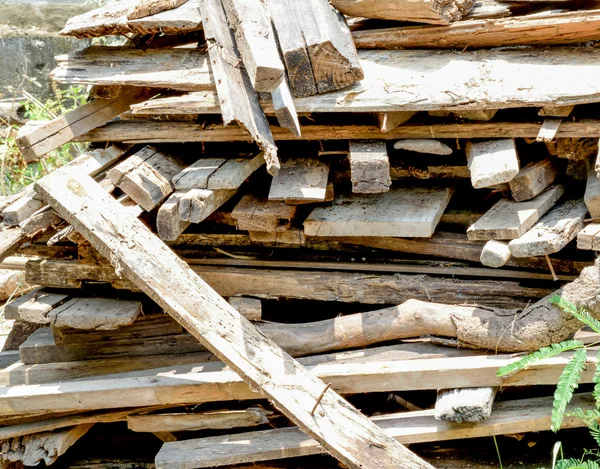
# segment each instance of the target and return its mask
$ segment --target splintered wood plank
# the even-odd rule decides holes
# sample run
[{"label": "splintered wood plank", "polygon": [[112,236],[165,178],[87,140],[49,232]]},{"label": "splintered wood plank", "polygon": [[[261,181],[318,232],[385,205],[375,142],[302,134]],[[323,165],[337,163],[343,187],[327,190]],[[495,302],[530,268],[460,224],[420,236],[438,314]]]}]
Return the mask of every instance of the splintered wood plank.
[{"label": "splintered wood plank", "polygon": [[352,186],[352,192],[357,193],[383,193],[388,191],[391,185],[390,170],[390,165],[385,141],[375,140],[370,141],[350,141],[349,148],[349,156]]},{"label": "splintered wood plank", "polygon": [[285,231],[289,228],[298,208],[278,201],[272,201],[260,199],[253,195],[247,194],[241,199],[232,212],[232,218],[234,219],[239,230],[267,232],[274,232]]},{"label": "splintered wood plank", "polygon": [[588,212],[585,202],[579,199],[565,202],[546,213],[530,230],[520,237],[511,241],[509,247],[512,255],[516,257],[527,257],[548,255],[559,251],[572,241],[583,228],[583,222]]},{"label": "splintered wood plank", "polygon": [[19,320],[37,324],[50,324],[50,319],[47,314],[54,308],[65,302],[70,296],[38,288],[16,299],[5,305],[4,310],[4,315],[5,319],[14,320]]},{"label": "splintered wood plank", "polygon": [[253,407],[245,410],[236,410],[190,413],[168,413],[127,416],[127,424],[129,429],[135,432],[159,432],[164,431],[168,432],[214,430],[259,426],[269,423],[269,416],[273,413],[258,407]]},{"label": "splintered wood plank", "polygon": [[179,216],[181,221],[193,223],[200,223],[213,213],[236,193],[236,190],[226,190],[193,189],[182,194],[179,203]]},{"label": "splintered wood plank", "polygon": [[[292,421],[326,447],[331,454],[351,469],[388,467],[425,468],[432,467],[390,438],[334,391],[326,389],[325,384],[258,331],[249,321],[240,315],[137,219],[121,216],[121,206],[113,199],[91,178],[71,175],[65,171],[57,170],[48,179],[37,182],[36,187],[57,212],[89,240],[103,255],[119,265],[123,273],[187,329],[204,345],[230,366],[251,385],[257,387]],[[122,243],[123,237],[136,243]],[[318,409],[312,412],[316,402]]]},{"label": "splintered wood plank", "polygon": [[600,179],[596,170],[595,164],[590,166],[588,174],[587,183],[584,198],[587,207],[591,217],[600,217]]},{"label": "splintered wood plank", "polygon": [[268,199],[276,201],[286,201],[290,200],[297,204],[316,202],[322,202],[326,199],[329,173],[329,166],[319,160],[311,158],[301,158],[297,159],[292,159],[282,162],[280,171],[273,179],[270,188]]},{"label": "splintered wood plank", "polygon": [[250,79],[244,70],[236,65],[235,61],[239,59],[239,54],[232,31],[228,28],[226,16],[220,0],[199,0],[199,8],[202,15],[204,28],[210,59],[212,74],[217,85],[217,90],[224,125],[236,121],[247,130],[263,151],[269,174],[276,174],[279,168],[276,148],[269,124],[260,105],[258,95],[252,86]]},{"label": "splintered wood plank", "polygon": [[480,260],[482,264],[488,267],[496,268],[503,267],[511,257],[511,252],[507,242],[491,240],[486,243],[481,252]]},{"label": "splintered wood plank", "polygon": [[519,161],[514,140],[510,139],[502,139],[480,142],[468,142],[466,149],[467,158],[473,187],[477,189],[488,187],[508,182],[514,178],[519,172]]},{"label": "splintered wood plank", "polygon": [[122,190],[146,211],[152,210],[174,191],[170,181],[183,170],[183,165],[172,157],[151,146],[147,146],[108,172],[107,176],[109,180]]},{"label": "splintered wood plank", "polygon": [[252,158],[239,158],[229,159],[210,176],[206,188],[213,190],[234,189],[238,189],[250,175],[260,168],[265,162],[264,156],[262,152]]},{"label": "splintered wood plank", "polygon": [[[298,429],[293,427],[249,432],[233,435],[206,437],[165,444],[158,453],[155,461],[157,469],[187,469],[209,467],[218,467],[234,464],[249,463],[317,454],[322,454],[326,451],[315,441],[310,439]],[[551,424],[552,397],[538,398],[499,402],[490,418],[481,422],[477,425],[460,425],[434,419],[434,410],[417,411],[371,417],[373,421],[382,427],[388,434],[404,444],[409,444],[499,435],[516,432],[547,431]],[[562,428],[573,428],[583,426],[582,422],[573,417],[566,417]],[[591,401],[588,396],[576,395],[573,400],[573,406],[589,406]]]},{"label": "splintered wood plank", "polygon": [[76,329],[93,330],[115,330],[123,326],[132,325],[142,310],[142,304],[138,301],[134,301],[103,298],[74,298],[53,309],[48,315],[53,327],[59,328],[63,328],[67,327]]},{"label": "splintered wood plank", "polygon": [[565,189],[563,185],[556,185],[529,201],[517,202],[507,199],[501,199],[494,206],[472,225],[467,230],[468,240],[508,240],[515,239],[521,236],[539,220],[555,203],[562,195]]},{"label": "splintered wood plank", "polygon": [[476,388],[450,389],[438,390],[434,413],[435,419],[459,423],[467,422],[472,423],[478,423],[489,418],[491,414],[494,401],[498,388],[494,387],[480,387]]},{"label": "splintered wood plank", "polygon": [[172,194],[161,206],[158,211],[157,218],[157,233],[160,238],[167,241],[175,241],[183,231],[189,227],[190,223],[180,219],[180,202],[186,191],[177,191]]},{"label": "splintered wood plank", "polygon": [[128,110],[130,105],[142,102],[150,96],[146,90],[130,89],[119,97],[111,100],[94,100],[49,122],[30,130],[26,127],[22,127],[17,138],[17,144],[23,156],[27,162],[37,161],[48,152],[95,128],[103,125]]},{"label": "splintered wood plank", "polygon": [[509,183],[510,189],[514,200],[519,202],[531,199],[539,194],[554,182],[558,174],[558,169],[553,159],[549,158],[539,161],[530,163],[523,167],[515,177]]},{"label": "splintered wood plank", "polygon": [[195,2],[189,1],[174,9],[166,11],[144,18],[133,20],[128,20],[127,15],[139,2],[139,0],[124,0],[117,3],[112,3],[69,19],[60,34],[82,38],[100,37],[108,35],[149,34],[181,34],[202,29],[201,17]]},{"label": "splintered wood plank", "polygon": [[207,188],[209,177],[216,171],[228,160],[221,158],[202,158],[197,161],[173,177],[172,181],[176,190],[185,190]]},{"label": "splintered wood plank", "polygon": [[139,49],[128,46],[91,46],[83,50],[56,57],[57,66],[51,73],[52,79],[60,83],[71,84],[120,85],[166,88],[194,91],[215,89],[207,55],[195,49],[183,48],[151,49]]},{"label": "splintered wood plank", "polygon": [[272,92],[283,82],[285,74],[285,69],[280,57],[275,35],[268,10],[268,5],[260,0],[222,0],[229,24],[234,33],[237,46],[252,85],[257,92]]},{"label": "splintered wood plank", "polygon": [[431,237],[449,201],[453,191],[449,188],[439,189],[412,188],[393,189],[386,193],[373,196],[348,196],[336,198],[330,207],[318,207],[313,210],[304,223],[305,234],[311,236],[362,236]]},{"label": "splintered wood plank", "polygon": [[407,122],[410,118],[416,114],[416,112],[406,111],[402,111],[398,112],[391,112],[377,113],[378,123],[382,133],[388,132]]},{"label": "splintered wood plank", "polygon": [[127,17],[128,20],[132,20],[154,15],[158,13],[176,8],[187,2],[189,0],[141,0],[128,12]]},{"label": "splintered wood plank", "polygon": [[394,143],[394,149],[398,150],[402,150],[420,153],[440,155],[449,155],[453,153],[453,150],[447,145],[435,139],[403,139],[405,140],[400,140]]},{"label": "splintered wood plank", "polygon": [[439,24],[446,24],[450,22],[459,20],[471,10],[474,2],[470,0],[453,0],[449,2],[443,2],[438,0],[428,1],[421,0],[417,1],[397,0],[332,0],[333,6],[343,13],[349,16],[420,23]]},{"label": "splintered wood plank", "polygon": [[284,79],[278,87],[271,94],[273,109],[280,126],[289,130],[296,137],[301,137],[301,130],[295,105],[289,85],[285,76]]}]

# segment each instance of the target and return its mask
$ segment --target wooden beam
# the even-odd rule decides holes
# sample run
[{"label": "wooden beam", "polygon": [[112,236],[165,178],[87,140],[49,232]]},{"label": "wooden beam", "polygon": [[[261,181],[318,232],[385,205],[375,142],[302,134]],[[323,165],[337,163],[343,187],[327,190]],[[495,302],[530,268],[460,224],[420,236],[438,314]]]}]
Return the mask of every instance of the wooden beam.
[{"label": "wooden beam", "polygon": [[51,323],[54,328],[73,328],[77,329],[105,331],[118,329],[123,326],[132,325],[142,311],[142,304],[138,301],[133,301],[95,297],[93,298],[74,298],[54,308],[48,315]]},{"label": "wooden beam", "polygon": [[278,201],[282,201],[289,204],[302,204],[314,202],[322,202],[326,200],[329,175],[329,166],[326,164],[314,158],[294,158],[282,162],[280,171],[272,180],[268,197],[269,200]]},{"label": "wooden beam", "polygon": [[[251,384],[258,387],[267,396],[293,421],[323,444],[330,453],[350,468],[374,468],[392,464],[398,467],[431,467],[385,435],[354,408],[332,391],[322,393],[325,385],[263,335],[204,282],[137,219],[121,217],[121,206],[89,177],[78,177],[58,170],[47,180],[36,183],[36,188],[61,215],[65,218],[105,256],[119,263],[126,275],[215,354],[227,363]],[[136,247],[130,247],[120,242],[123,235],[135,240]],[[170,271],[172,280],[161,285],[155,281]],[[321,399],[319,411],[313,414],[311,410],[317,397]]]},{"label": "wooden beam", "polygon": [[467,230],[469,240],[506,240],[515,239],[526,233],[555,203],[562,195],[565,189],[563,185],[556,185],[529,201],[517,202],[507,199],[501,199],[485,214]]},{"label": "wooden beam", "polygon": [[554,182],[558,174],[558,169],[553,158],[548,158],[540,161],[530,163],[523,167],[516,176],[509,181],[509,185],[513,198],[516,202],[520,202],[534,198]]},{"label": "wooden beam", "polygon": [[179,203],[179,217],[182,222],[200,223],[213,213],[237,192],[235,189],[231,190],[227,189],[216,190],[202,189],[193,189],[182,194]]},{"label": "wooden beam", "polygon": [[223,158],[201,158],[194,163],[188,166],[172,178],[172,182],[174,186],[175,190],[186,190],[207,188],[209,179],[227,160]]},{"label": "wooden beam", "polygon": [[264,155],[261,153],[252,158],[239,158],[229,159],[212,174],[209,178],[206,188],[213,190],[237,189],[257,170],[265,163]]},{"label": "wooden beam", "polygon": [[267,171],[271,174],[276,174],[279,168],[279,161],[277,157],[277,151],[270,128],[269,124],[260,105],[258,95],[254,89],[246,72],[232,63],[232,58],[239,58],[239,54],[233,34],[228,26],[226,16],[220,0],[200,0],[199,6],[203,19],[204,28],[211,64],[211,71],[217,86],[222,117],[225,125],[236,121],[247,130],[263,151],[264,156],[267,166]]},{"label": "wooden beam", "polygon": [[32,190],[18,199],[2,211],[3,224],[8,227],[16,226],[31,216],[46,205],[42,201],[35,198],[35,195]]},{"label": "wooden beam", "polygon": [[600,13],[593,11],[569,11],[539,17],[526,15],[513,18],[501,18],[491,22],[487,19],[482,19],[462,21],[445,26],[409,27],[385,28],[353,32],[353,37],[358,48],[372,49],[427,48],[441,49],[497,47],[505,46],[577,44],[598,39],[597,29],[600,25]]},{"label": "wooden beam", "polygon": [[4,318],[10,320],[19,320],[37,324],[50,324],[50,319],[48,315],[54,308],[64,303],[69,297],[68,295],[57,293],[39,288],[36,288],[30,292],[6,304],[4,310]]},{"label": "wooden beam", "polygon": [[511,253],[507,242],[491,240],[486,243],[481,252],[480,260],[482,264],[488,267],[496,268],[503,267],[507,263],[511,256]]},{"label": "wooden beam", "polygon": [[250,231],[275,232],[285,231],[290,228],[292,220],[296,214],[297,208],[278,201],[273,201],[260,199],[251,194],[246,194],[240,201],[233,210],[231,215],[236,222],[238,229]]},{"label": "wooden beam", "polygon": [[167,241],[175,241],[183,231],[189,227],[190,223],[186,221],[181,220],[180,213],[180,205],[182,197],[187,193],[184,191],[176,191],[162,204],[158,211],[157,218],[157,233],[160,238]]},{"label": "wooden beam", "polygon": [[278,121],[279,125],[284,128],[289,130],[294,136],[301,137],[301,129],[293,97],[286,78],[271,94],[273,109]]},{"label": "wooden beam", "polygon": [[489,418],[491,414],[495,396],[498,388],[494,387],[479,387],[477,388],[451,389],[444,389],[438,390],[434,413],[435,419],[459,423],[467,422],[470,423],[479,423]]},{"label": "wooden beam", "polygon": [[340,11],[349,16],[381,19],[388,20],[435,24],[446,24],[450,22],[459,20],[470,11],[474,2],[470,0],[463,1],[459,0],[454,0],[450,2],[442,2],[438,0],[410,2],[406,1],[380,0],[332,0],[332,4]]},{"label": "wooden beam", "polygon": [[228,300],[229,304],[241,314],[251,321],[260,321],[262,318],[262,303],[260,299],[251,298],[247,297],[229,297]]},{"label": "wooden beam", "polygon": [[503,139],[478,142],[467,142],[466,153],[473,187],[477,189],[493,186],[511,181],[519,172],[519,160],[514,140],[510,139]]},{"label": "wooden beam", "polygon": [[352,192],[357,193],[381,193],[389,191],[391,185],[390,170],[390,164],[387,151],[386,142],[378,140],[372,140],[370,141],[350,141],[349,148],[349,156],[352,186]]},{"label": "wooden beam", "polygon": [[577,245],[578,249],[600,251],[600,224],[596,223],[590,223],[578,233],[577,238]]}]

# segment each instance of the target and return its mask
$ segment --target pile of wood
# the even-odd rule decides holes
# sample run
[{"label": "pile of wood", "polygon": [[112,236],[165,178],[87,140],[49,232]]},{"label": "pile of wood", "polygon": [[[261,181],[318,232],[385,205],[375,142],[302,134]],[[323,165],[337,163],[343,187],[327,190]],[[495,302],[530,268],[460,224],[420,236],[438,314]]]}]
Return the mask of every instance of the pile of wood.
[{"label": "pile of wood", "polygon": [[[127,46],[96,46],[60,57],[52,76],[59,83],[92,85],[88,104],[50,122],[27,122],[17,138],[24,160],[34,162],[63,143],[90,142],[89,151],[19,194],[1,200],[0,268],[23,270],[34,289],[5,305],[4,316],[31,333],[15,351],[0,352],[0,468],[54,462],[69,449],[106,437],[99,427],[154,435],[165,444],[151,453],[150,467],[183,469],[261,463],[328,452],[348,468],[432,468],[405,444],[549,430],[552,397],[499,391],[556,383],[569,354],[548,360],[501,381],[495,371],[524,353],[576,335],[589,344],[599,339],[547,301],[556,292],[600,318],[600,264],[594,261],[600,247],[600,181],[598,174],[600,52],[590,41],[598,40],[600,15],[593,5],[484,1],[324,0],[123,0],[71,19],[62,33],[79,37],[127,35]],[[590,363],[581,380],[590,383],[595,369]],[[577,394],[575,405],[588,405],[589,397]],[[115,467],[103,462],[75,467]],[[564,427],[584,425],[570,417]]]}]

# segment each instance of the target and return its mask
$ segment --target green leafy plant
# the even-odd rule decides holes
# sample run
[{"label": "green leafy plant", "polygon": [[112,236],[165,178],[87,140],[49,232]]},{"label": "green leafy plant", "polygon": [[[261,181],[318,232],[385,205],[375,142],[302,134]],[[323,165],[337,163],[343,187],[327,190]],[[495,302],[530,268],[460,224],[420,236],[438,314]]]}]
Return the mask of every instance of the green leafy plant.
[{"label": "green leafy plant", "polygon": [[[540,360],[548,359],[567,351],[573,351],[573,355],[566,364],[559,378],[554,395],[551,419],[551,430],[555,432],[559,430],[566,415],[580,419],[585,423],[596,442],[600,447],[600,351],[597,356],[595,373],[593,379],[595,385],[593,393],[596,409],[585,409],[577,408],[568,412],[566,410],[580,381],[582,373],[586,366],[588,348],[592,345],[586,345],[580,340],[566,340],[543,348],[499,369],[496,374],[500,377],[505,377],[516,373],[525,369],[532,364]],[[552,468],[561,469],[600,469],[598,451],[592,452],[587,451],[582,459],[556,459],[559,446],[555,446]],[[600,322],[589,314],[585,309],[580,308],[555,294],[549,301],[571,315],[594,331],[600,334]]]}]

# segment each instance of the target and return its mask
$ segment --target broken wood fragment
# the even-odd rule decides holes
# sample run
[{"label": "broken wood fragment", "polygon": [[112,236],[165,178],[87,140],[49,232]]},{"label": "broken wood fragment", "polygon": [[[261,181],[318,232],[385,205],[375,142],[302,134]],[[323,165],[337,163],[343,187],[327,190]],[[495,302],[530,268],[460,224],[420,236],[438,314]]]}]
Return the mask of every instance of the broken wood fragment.
[{"label": "broken wood fragment", "polygon": [[570,106],[548,106],[542,107],[538,113],[539,116],[548,117],[568,117],[574,109],[574,105]]},{"label": "broken wood fragment", "polygon": [[480,260],[482,264],[488,267],[496,268],[503,267],[507,263],[511,256],[511,253],[507,242],[491,240],[486,243],[481,252]]},{"label": "broken wood fragment", "polygon": [[408,111],[401,111],[397,112],[389,112],[377,113],[378,123],[382,133],[388,132],[407,122],[410,118],[416,114],[416,112]]},{"label": "broken wood fragment", "polygon": [[229,159],[210,176],[206,188],[213,190],[238,189],[244,182],[249,177],[265,163],[264,155],[261,153],[252,158],[237,158]]},{"label": "broken wood fragment", "polygon": [[69,298],[67,295],[38,288],[6,304],[4,308],[4,318],[11,320],[19,320],[37,324],[50,324],[50,318],[48,318],[48,313],[58,306],[62,304]]},{"label": "broken wood fragment", "polygon": [[161,206],[158,211],[157,218],[157,233],[160,238],[167,241],[175,241],[179,236],[191,223],[181,220],[180,215],[180,205],[181,199],[186,192],[184,191],[177,191],[172,194]]},{"label": "broken wood fragment", "polygon": [[515,177],[509,181],[510,190],[514,200],[520,202],[534,198],[554,182],[558,174],[558,169],[552,157],[535,162],[531,162],[521,169]]},{"label": "broken wood fragment", "polygon": [[297,208],[278,201],[274,201],[262,200],[250,194],[244,196],[236,206],[232,212],[232,216],[235,220],[239,230],[267,232],[274,232],[285,231],[291,226],[291,222],[295,215]]},{"label": "broken wood fragment", "polygon": [[268,197],[269,200],[279,201],[283,201],[287,203],[300,204],[315,202],[322,202],[326,200],[329,175],[329,166],[314,158],[295,158],[282,162],[280,171],[272,180]]},{"label": "broken wood fragment", "polygon": [[222,190],[196,189],[192,189],[182,194],[179,200],[179,216],[181,221],[192,223],[200,223],[213,213],[236,193],[236,190],[230,190],[226,189]]},{"label": "broken wood fragment", "polygon": [[459,423],[467,422],[470,423],[478,423],[489,418],[491,414],[495,396],[498,388],[494,387],[481,387],[477,388],[449,389],[438,390],[434,413],[435,419]]},{"label": "broken wood fragment", "polygon": [[445,144],[437,140],[431,139],[403,139],[405,140],[400,140],[394,143],[394,149],[422,153],[440,155],[449,155],[453,153],[453,150]]},{"label": "broken wood fragment", "polygon": [[31,216],[45,205],[42,201],[35,198],[35,194],[31,191],[29,191],[2,211],[2,216],[5,227],[16,226]]},{"label": "broken wood fragment", "polygon": [[484,188],[508,182],[512,180],[519,172],[519,161],[514,140],[510,139],[502,139],[478,142],[467,142],[466,151],[469,169],[471,173],[471,181],[474,188]]},{"label": "broken wood fragment", "polygon": [[136,319],[142,311],[142,304],[138,301],[132,301],[104,298],[74,298],[54,308],[48,315],[51,325],[56,328],[70,328],[88,330],[114,330],[124,326],[131,325]]},{"label": "broken wood fragment", "polygon": [[383,193],[388,191],[391,185],[390,170],[390,165],[385,141],[377,140],[369,141],[350,141],[348,159],[349,157],[350,164],[352,187],[352,192],[357,193]]},{"label": "broken wood fragment", "polygon": [[273,110],[280,126],[287,129],[296,137],[301,138],[301,130],[295,105],[290,88],[285,77],[280,84],[271,94],[272,100]]},{"label": "broken wood fragment", "polygon": [[141,0],[131,9],[127,15],[127,20],[134,20],[157,14],[158,13],[176,8],[187,2],[189,0]]}]

